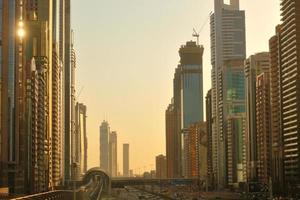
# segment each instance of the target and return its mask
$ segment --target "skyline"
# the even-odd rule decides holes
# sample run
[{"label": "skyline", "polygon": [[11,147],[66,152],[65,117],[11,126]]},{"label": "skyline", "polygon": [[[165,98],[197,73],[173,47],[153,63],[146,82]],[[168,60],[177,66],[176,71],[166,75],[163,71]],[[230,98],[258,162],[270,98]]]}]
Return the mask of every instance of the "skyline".
[{"label": "skyline", "polygon": [[[89,11],[90,15],[82,15],[83,3],[77,0],[73,4],[72,22],[75,33],[75,48],[78,53],[77,82],[77,93],[83,85],[84,89],[78,101],[87,104],[87,119],[89,146],[88,168],[98,165],[99,161],[98,151],[99,127],[105,115],[112,129],[118,131],[118,154],[122,155],[120,151],[123,143],[130,143],[131,152],[130,169],[143,168],[152,164],[154,169],[155,156],[165,153],[164,147],[165,141],[164,112],[171,99],[172,93],[172,80],[175,69],[179,61],[178,48],[187,41],[192,40],[192,30],[194,26],[198,30],[206,20],[209,12],[213,10],[213,1],[206,3],[201,10],[201,5],[204,1],[189,0],[168,5],[168,2],[161,2],[157,0],[149,2],[145,0],[141,1],[135,0],[130,3],[120,2],[120,7],[115,7],[118,1],[92,1],[93,9],[100,8],[98,12]],[[241,0],[241,9],[246,11],[247,57],[254,53],[268,50],[268,40],[275,32],[275,27],[279,22],[279,0],[277,3],[270,0],[262,2],[257,0],[249,2]],[[210,62],[209,27],[208,22],[200,35],[200,44],[204,44],[204,95],[210,87],[210,74],[211,66]],[[95,24],[95,19],[90,23],[84,23],[88,17],[95,17],[96,12],[101,26],[92,26],[96,30],[91,30],[90,24]],[[263,20],[258,20],[253,16],[259,16],[267,6],[270,10]],[[135,13],[121,18],[119,17],[137,7],[141,9]],[[152,144],[153,150],[146,152],[145,144]],[[121,13],[115,15],[111,12],[114,8]],[[153,10],[157,3],[161,6],[159,10]],[[127,35],[125,29],[128,24],[128,31],[133,35]],[[97,42],[91,41],[86,38],[97,38]],[[119,155],[119,169],[122,165],[121,159]],[[121,27],[112,27],[113,24],[120,24]],[[147,63],[150,54],[154,57]],[[91,62],[91,57],[100,58]],[[258,38],[257,30],[261,30],[261,34]],[[144,21],[148,22],[143,25],[138,23]],[[143,44],[134,43],[135,39]],[[125,23],[116,23],[117,19]],[[126,101],[127,107],[121,104]],[[144,95],[144,91],[147,91],[148,96]],[[96,35],[90,37],[87,33]],[[154,80],[148,74],[153,74]],[[159,13],[165,13],[162,17]],[[95,48],[92,52],[90,47]],[[140,116],[147,113],[145,117]],[[130,119],[126,117],[131,114]],[[144,126],[147,130],[140,128]],[[180,31],[176,27],[181,27]],[[158,50],[153,52],[153,48]],[[90,54],[96,52],[94,56]],[[123,63],[122,67],[119,63]]]}]

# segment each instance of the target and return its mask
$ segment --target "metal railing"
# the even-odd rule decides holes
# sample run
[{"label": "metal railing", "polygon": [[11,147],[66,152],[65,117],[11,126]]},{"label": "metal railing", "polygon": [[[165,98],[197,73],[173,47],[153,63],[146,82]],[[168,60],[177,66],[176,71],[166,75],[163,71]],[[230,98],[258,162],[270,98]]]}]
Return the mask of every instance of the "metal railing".
[{"label": "metal railing", "polygon": [[14,198],[11,200],[69,200],[74,199],[74,197],[79,200],[81,195],[80,192],[74,193],[74,191],[66,190],[57,190],[55,191],[51,191],[37,194],[25,196],[23,197]]}]

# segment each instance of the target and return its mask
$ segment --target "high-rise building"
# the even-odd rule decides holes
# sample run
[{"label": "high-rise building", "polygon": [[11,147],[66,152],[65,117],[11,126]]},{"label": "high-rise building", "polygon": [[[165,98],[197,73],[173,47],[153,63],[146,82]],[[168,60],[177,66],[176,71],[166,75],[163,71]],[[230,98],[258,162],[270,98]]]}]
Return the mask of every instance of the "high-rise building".
[{"label": "high-rise building", "polygon": [[[27,102],[26,108],[30,117],[30,111],[36,104],[38,111],[37,119],[31,117],[32,121],[25,122],[28,131],[27,133],[33,140],[29,144],[33,143],[33,148],[36,144],[37,158],[33,157],[32,167],[36,167],[35,171],[37,171],[35,183],[37,187],[35,192],[45,191],[58,185],[60,181],[60,161],[59,148],[60,144],[59,119],[58,110],[60,105],[59,100],[59,74],[61,73],[57,54],[53,41],[53,14],[52,10],[53,6],[53,2],[46,2],[30,0],[25,2],[25,18],[24,23],[26,30],[30,30],[27,34],[26,41],[25,56],[26,62],[28,62],[35,58],[35,66],[37,73],[38,82],[35,84],[38,89],[38,98]],[[34,78],[30,76],[30,73],[29,73],[28,80]],[[30,125],[32,124],[37,124],[37,127]]]},{"label": "high-rise building", "polygon": [[27,99],[28,113],[28,124],[30,128],[28,132],[30,136],[31,141],[29,143],[32,150],[29,154],[29,169],[31,177],[29,180],[30,191],[34,193],[43,191],[47,190],[48,186],[48,167],[49,163],[46,161],[49,161],[48,150],[48,145],[49,141],[46,134],[47,127],[46,126],[46,117],[48,117],[46,110],[46,92],[47,92],[45,83],[47,79],[45,75],[45,71],[46,67],[44,63],[39,60],[35,61],[34,58],[30,66],[31,71],[27,79]]},{"label": "high-rise building", "polygon": [[268,72],[270,67],[270,58],[268,52],[261,52],[263,53],[258,53],[249,57],[245,62],[245,67],[246,89],[246,105],[247,135],[247,164],[248,162],[247,176],[249,181],[257,181],[257,145],[256,134],[257,136],[256,121],[256,79],[258,75],[264,72]]},{"label": "high-rise building", "polygon": [[123,176],[125,177],[129,177],[130,173],[129,175],[129,144],[123,144]]},{"label": "high-rise building", "polygon": [[17,194],[22,194],[39,192],[54,188],[62,184],[62,137],[63,126],[62,105],[63,107],[62,94],[63,79],[62,77],[64,62],[60,57],[59,42],[60,38],[58,32],[60,30],[64,32],[64,29],[59,29],[60,22],[58,14],[60,7],[59,0],[47,1],[28,0],[24,1],[20,0],[5,0],[0,2],[1,49],[1,58],[2,62],[0,83],[1,87],[1,106],[0,163],[0,187],[8,187],[10,193]]},{"label": "high-rise building", "polygon": [[[211,30],[211,52],[212,74],[212,120],[213,118],[212,129],[213,139],[218,141],[212,143],[217,143],[217,150],[212,152],[217,155],[211,156],[218,161],[213,161],[219,166],[216,166],[217,172],[215,179],[219,188],[227,187],[227,160],[226,151],[227,147],[226,138],[227,137],[226,124],[227,116],[230,111],[235,109],[241,112],[244,108],[240,105],[230,105],[231,100],[224,98],[229,95],[234,96],[234,92],[242,92],[233,85],[233,89],[226,89],[228,80],[230,82],[230,69],[226,69],[231,66],[230,62],[240,62],[244,60],[246,56],[245,25],[245,12],[239,9],[239,0],[230,0],[230,4],[225,4],[223,0],[214,0],[214,12],[211,16],[210,20]],[[241,83],[237,87],[242,88]],[[242,99],[240,99],[240,103],[242,104]]]},{"label": "high-rise building", "polygon": [[74,33],[72,30],[71,41],[71,69],[70,76],[71,96],[70,105],[71,115],[70,119],[71,143],[71,180],[75,180],[78,179],[78,175],[80,175],[80,153],[78,153],[78,147],[77,145],[80,141],[80,139],[76,139],[81,137],[77,135],[76,126],[76,111],[75,84],[75,80],[76,60],[76,53],[74,47]]},{"label": "high-rise building", "polygon": [[163,179],[167,177],[167,165],[166,156],[162,155],[158,155],[157,157],[156,155],[156,178],[161,179]]},{"label": "high-rise building", "polygon": [[177,145],[178,143],[176,135],[175,126],[176,121],[174,107],[174,103],[172,102],[168,107],[165,114],[166,132],[166,150],[167,170],[167,176],[168,178],[172,178],[176,177],[175,169],[177,165],[176,158],[179,155],[175,154],[177,153]]},{"label": "high-rise building", "polygon": [[175,71],[173,82],[173,90],[174,110],[174,150],[175,148],[174,156],[175,158],[173,164],[174,164],[173,168],[174,172],[174,174],[172,178],[176,178],[181,177],[181,79],[180,68],[177,67]]},{"label": "high-rise building", "polygon": [[216,165],[217,167],[217,163],[215,163],[217,160],[217,158],[212,158],[218,154],[213,152],[217,150],[217,146],[216,139],[213,139],[212,128],[212,98],[211,91],[210,89],[207,93],[206,98],[206,118],[207,124],[206,122],[207,136],[207,171],[208,183],[210,187],[215,188],[215,183],[214,179],[216,176],[217,170]]},{"label": "high-rise building", "polygon": [[245,125],[245,87],[244,64],[244,60],[238,60],[228,60],[224,62],[223,70],[221,74],[222,77],[221,84],[223,84],[222,89],[223,94],[220,97],[219,102],[221,103],[220,108],[223,129],[225,138],[225,155],[226,163],[225,167],[226,171],[226,183],[230,185],[234,185],[242,182],[246,182],[246,173],[247,169],[246,164],[246,143],[245,136],[246,138]]},{"label": "high-rise building", "polygon": [[1,55],[3,63],[1,81],[1,112],[1,141],[7,141],[7,146],[1,144],[1,152],[5,151],[7,156],[1,157],[1,178],[3,174],[3,185],[9,187],[10,193],[15,193],[22,194],[39,192],[54,188],[61,183],[61,124],[61,66],[58,55],[56,32],[58,24],[56,18],[57,1],[14,0],[6,1],[0,1],[1,7],[1,43],[4,48]]},{"label": "high-rise building", "polygon": [[75,161],[78,165],[76,170],[73,172],[76,174],[74,174],[77,179],[84,174],[87,170],[87,151],[88,147],[87,134],[86,120],[87,116],[87,108],[84,104],[80,103],[76,103],[75,116],[76,127],[75,136],[75,147],[76,145],[75,152]]},{"label": "high-rise building", "polygon": [[226,126],[227,134],[227,171],[227,177],[228,185],[238,187],[238,183],[242,183],[247,181],[246,155],[246,147],[245,143],[246,139],[246,122],[244,113],[239,115],[230,115],[227,119],[227,128]]},{"label": "high-rise building", "polygon": [[280,48],[281,27],[279,24],[276,29],[276,34],[269,40],[270,56],[270,82],[271,114],[272,150],[272,173],[273,191],[276,193],[280,193],[284,191],[284,186],[283,165],[283,143],[282,128],[281,95],[281,76],[280,78],[281,70],[280,59],[281,55],[280,52]]},{"label": "high-rise building", "polygon": [[181,85],[182,85],[181,89],[182,97],[181,96],[182,102],[181,112],[182,118],[182,127],[183,129],[187,128],[191,124],[199,121],[203,121],[203,73],[202,58],[204,50],[203,46],[196,45],[196,42],[190,41],[181,47],[179,51],[180,57],[180,64],[179,66],[181,70]]},{"label": "high-rise building", "polygon": [[108,172],[109,170],[109,138],[110,128],[108,122],[104,121],[103,121],[100,127],[100,168],[105,171]]},{"label": "high-rise building", "polygon": [[191,124],[198,122],[203,121],[203,69],[202,58],[204,50],[203,46],[196,45],[196,42],[190,41],[181,47],[179,51],[180,59],[180,63],[178,67],[180,69],[180,73],[181,89],[180,87],[181,95],[181,105],[180,109],[181,119],[181,131],[182,135],[181,139],[182,149],[181,159],[182,165],[182,176],[188,176],[188,159],[187,161],[188,153],[188,132],[186,131]]},{"label": "high-rise building", "polygon": [[114,131],[110,133],[109,138],[109,172],[112,178],[117,176],[117,132]]},{"label": "high-rise building", "polygon": [[71,114],[72,106],[72,91],[76,90],[72,86],[72,71],[71,73],[72,67],[71,60],[72,50],[71,45],[72,41],[71,34],[71,0],[59,0],[60,7],[59,10],[59,19],[60,23],[59,28],[59,46],[60,51],[59,52],[59,56],[63,63],[63,94],[64,92],[63,101],[63,109],[64,107],[63,118],[64,125],[63,129],[64,135],[63,140],[64,148],[63,157],[64,181],[66,182],[70,181],[71,177],[71,158],[72,154],[71,149],[72,141],[71,136],[72,138],[72,131],[74,127],[74,115]]},{"label": "high-rise building", "polygon": [[197,122],[199,123],[194,123],[189,126],[188,131],[187,137],[188,139],[188,147],[187,152],[188,150],[187,165],[187,177],[192,178],[206,177],[207,173],[207,127],[206,122]]},{"label": "high-rise building", "polygon": [[256,87],[256,123],[257,137],[256,135],[257,143],[257,163],[258,181],[265,184],[269,184],[269,179],[272,175],[271,162],[271,150],[272,146],[271,141],[271,121],[270,108],[271,110],[270,103],[270,79],[269,72],[264,72],[257,76]]},{"label": "high-rise building", "polygon": [[280,62],[281,68],[280,72],[281,90],[282,119],[283,149],[284,177],[286,186],[292,186],[300,183],[300,117],[299,106],[300,104],[300,90],[299,86],[300,78],[299,72],[300,68],[299,62],[300,58],[299,50],[300,46],[300,35],[298,30],[300,27],[300,2],[297,0],[281,0],[281,9],[282,23],[280,37]]},{"label": "high-rise building", "polygon": [[[0,2],[1,10],[0,16],[1,18],[1,65],[1,134],[1,140],[0,142],[1,150],[0,154],[1,158],[0,173],[1,177],[0,182],[0,187],[8,188],[12,194],[14,191],[14,179],[15,175],[14,164],[18,159],[17,152],[18,150],[15,144],[17,144],[18,135],[16,134],[15,127],[18,123],[15,116],[17,116],[16,103],[15,101],[16,97],[16,87],[15,64],[18,60],[15,55],[16,55],[16,45],[18,45],[20,41],[16,36],[16,32],[17,22],[20,18],[19,13],[16,13],[16,2],[13,0],[5,0]],[[12,167],[12,171],[8,169]]]}]

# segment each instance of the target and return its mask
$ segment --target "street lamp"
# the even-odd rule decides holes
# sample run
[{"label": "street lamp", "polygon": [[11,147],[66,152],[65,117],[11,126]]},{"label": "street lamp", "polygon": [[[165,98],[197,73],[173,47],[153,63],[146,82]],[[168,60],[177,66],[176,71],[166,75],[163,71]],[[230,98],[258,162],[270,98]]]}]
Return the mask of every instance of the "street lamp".
[{"label": "street lamp", "polygon": [[19,21],[18,26],[17,34],[21,40],[25,35],[24,25],[23,21]]}]

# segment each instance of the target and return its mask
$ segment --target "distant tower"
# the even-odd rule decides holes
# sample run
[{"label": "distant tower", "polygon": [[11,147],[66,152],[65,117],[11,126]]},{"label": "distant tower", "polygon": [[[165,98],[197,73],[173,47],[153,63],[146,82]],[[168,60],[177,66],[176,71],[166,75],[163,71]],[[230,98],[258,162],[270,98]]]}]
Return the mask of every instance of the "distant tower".
[{"label": "distant tower", "polygon": [[75,133],[75,145],[77,148],[75,149],[76,161],[78,163],[77,176],[79,176],[86,172],[87,170],[87,132],[86,128],[87,108],[84,104],[80,103],[76,103],[75,116],[75,120],[76,124]]},{"label": "distant tower", "polygon": [[109,170],[109,138],[110,128],[108,122],[104,121],[103,121],[100,127],[100,168],[105,171],[108,172]]},{"label": "distant tower", "polygon": [[112,178],[117,176],[117,132],[114,131],[110,133],[109,140],[109,172]]},{"label": "distant tower", "polygon": [[166,133],[166,150],[167,170],[167,176],[168,178],[172,178],[176,177],[175,174],[175,169],[177,164],[176,162],[177,142],[176,140],[177,138],[175,134],[175,122],[174,105],[173,100],[171,104],[170,103],[165,113]]},{"label": "distant tower", "polygon": [[129,144],[123,144],[123,176],[125,177],[129,177],[130,173],[129,175]]}]

